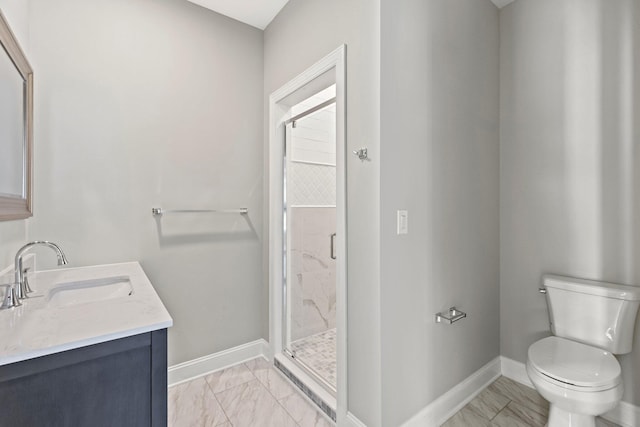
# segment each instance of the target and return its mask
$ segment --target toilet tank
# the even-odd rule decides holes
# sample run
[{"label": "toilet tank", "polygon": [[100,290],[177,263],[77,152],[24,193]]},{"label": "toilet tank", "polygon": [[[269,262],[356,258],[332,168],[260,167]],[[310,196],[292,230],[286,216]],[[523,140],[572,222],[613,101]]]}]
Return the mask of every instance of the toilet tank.
[{"label": "toilet tank", "polygon": [[640,287],[631,286],[552,275],[544,275],[543,279],[549,310],[552,333],[556,336],[573,340],[598,347],[615,354],[626,354],[632,350],[635,321],[640,301]]}]

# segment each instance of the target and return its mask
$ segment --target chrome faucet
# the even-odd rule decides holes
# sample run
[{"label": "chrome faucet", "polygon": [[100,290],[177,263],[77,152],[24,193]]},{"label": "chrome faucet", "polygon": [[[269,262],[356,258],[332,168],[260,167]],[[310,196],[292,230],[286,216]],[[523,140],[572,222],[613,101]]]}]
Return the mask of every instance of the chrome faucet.
[{"label": "chrome faucet", "polygon": [[15,259],[15,296],[18,300],[28,298],[27,294],[33,291],[29,287],[22,264],[22,258],[24,253],[31,248],[38,245],[46,246],[55,251],[58,261],[58,265],[64,265],[69,264],[64,253],[58,245],[52,242],[46,241],[33,241],[20,248],[16,254]]}]

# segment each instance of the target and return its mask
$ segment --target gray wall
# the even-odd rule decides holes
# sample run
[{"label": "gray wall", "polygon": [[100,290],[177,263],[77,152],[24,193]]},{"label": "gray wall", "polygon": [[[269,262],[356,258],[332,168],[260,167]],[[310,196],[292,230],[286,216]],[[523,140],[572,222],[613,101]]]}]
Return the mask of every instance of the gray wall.
[{"label": "gray wall", "polygon": [[22,0],[0,0],[0,9],[7,20],[22,49],[28,56],[29,44],[29,36],[28,32],[29,28],[28,15],[28,1]]},{"label": "gray wall", "polygon": [[[549,333],[546,302],[537,292],[542,274],[551,273],[640,285],[640,222],[640,159],[637,147],[639,119],[636,103],[638,99],[638,16],[639,0],[519,0],[501,10],[501,354],[524,363],[529,345]],[[622,358],[625,392],[623,400],[640,405],[640,328],[637,324],[634,352]]]},{"label": "gray wall", "polygon": [[[15,253],[27,240],[28,220],[17,220],[15,221],[0,221],[0,270],[12,264]],[[28,31],[28,5],[26,1],[22,0],[0,0],[0,9],[4,15],[27,57],[30,59]]]},{"label": "gray wall", "polygon": [[[640,141],[640,98],[640,62],[640,1],[633,0],[632,12],[628,15],[633,21],[633,83],[633,88],[631,92],[633,101],[632,118],[633,123],[632,140],[636,142],[633,146],[637,147],[637,141]],[[634,350],[631,354],[621,357],[621,361],[623,372],[629,378],[626,382],[624,400],[631,402],[638,406],[640,405],[640,359],[638,355],[640,351],[640,320],[636,320]],[[633,192],[633,241],[640,242],[640,214],[640,185],[635,184]],[[640,285],[640,244],[632,244],[635,249],[631,261],[634,265],[633,280],[634,285]],[[636,166],[633,171],[633,183],[640,183],[640,150],[633,149],[633,162]]]},{"label": "gray wall", "polygon": [[360,162],[354,155],[347,158],[348,237],[348,340],[349,410],[370,427],[381,426],[379,299],[379,267],[380,263],[379,242],[380,155],[379,142],[379,19],[380,7],[379,0],[291,0],[264,32],[265,73],[265,104],[269,95],[343,43],[347,45],[347,142],[349,151],[368,146],[372,162]]},{"label": "gray wall", "polygon": [[[262,222],[262,67],[262,32],[182,0],[57,0],[30,0],[29,17],[32,64],[35,70],[35,151],[35,214],[29,230],[29,239],[46,238],[61,244],[73,266],[139,260],[175,320],[169,335],[169,364],[182,362],[262,338],[261,322],[266,308],[261,294]],[[215,216],[174,216],[155,222],[149,210],[155,205],[167,208],[249,207],[248,222],[239,215]],[[50,262],[49,253],[38,260]]]},{"label": "gray wall", "polygon": [[[499,54],[498,9],[488,0],[384,0],[382,4],[381,141],[382,240],[381,249],[382,271],[382,354],[383,426],[398,426],[442,394],[499,355],[499,138],[498,134],[499,96]],[[454,305],[468,313],[468,318],[450,326],[434,323],[434,314]],[[409,210],[409,234],[397,236],[396,231],[396,212],[399,208]]]}]

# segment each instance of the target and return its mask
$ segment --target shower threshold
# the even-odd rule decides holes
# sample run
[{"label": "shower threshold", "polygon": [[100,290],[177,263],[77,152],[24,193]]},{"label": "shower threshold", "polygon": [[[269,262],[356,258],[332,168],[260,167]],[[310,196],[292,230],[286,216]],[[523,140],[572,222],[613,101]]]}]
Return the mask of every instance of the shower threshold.
[{"label": "shower threshold", "polygon": [[317,380],[322,379],[314,374],[301,363],[291,356],[289,352],[285,350],[284,352],[276,355],[274,359],[274,365],[279,370],[300,390],[323,412],[332,420],[336,423],[336,412],[337,404],[334,392],[329,392],[324,384]]}]

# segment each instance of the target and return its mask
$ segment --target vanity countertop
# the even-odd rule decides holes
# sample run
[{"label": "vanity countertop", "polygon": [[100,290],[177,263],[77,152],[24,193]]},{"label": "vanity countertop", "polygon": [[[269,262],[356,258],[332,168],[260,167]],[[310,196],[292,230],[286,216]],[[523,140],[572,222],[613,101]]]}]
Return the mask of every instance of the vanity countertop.
[{"label": "vanity countertop", "polygon": [[[34,290],[21,306],[10,309],[0,310],[0,365],[8,364],[73,349],[170,327],[173,321],[138,262],[41,271],[28,275],[29,283]],[[89,292],[98,287],[100,292],[98,300],[85,293],[85,284],[95,282]],[[124,283],[110,286],[110,282],[123,281]]]}]

